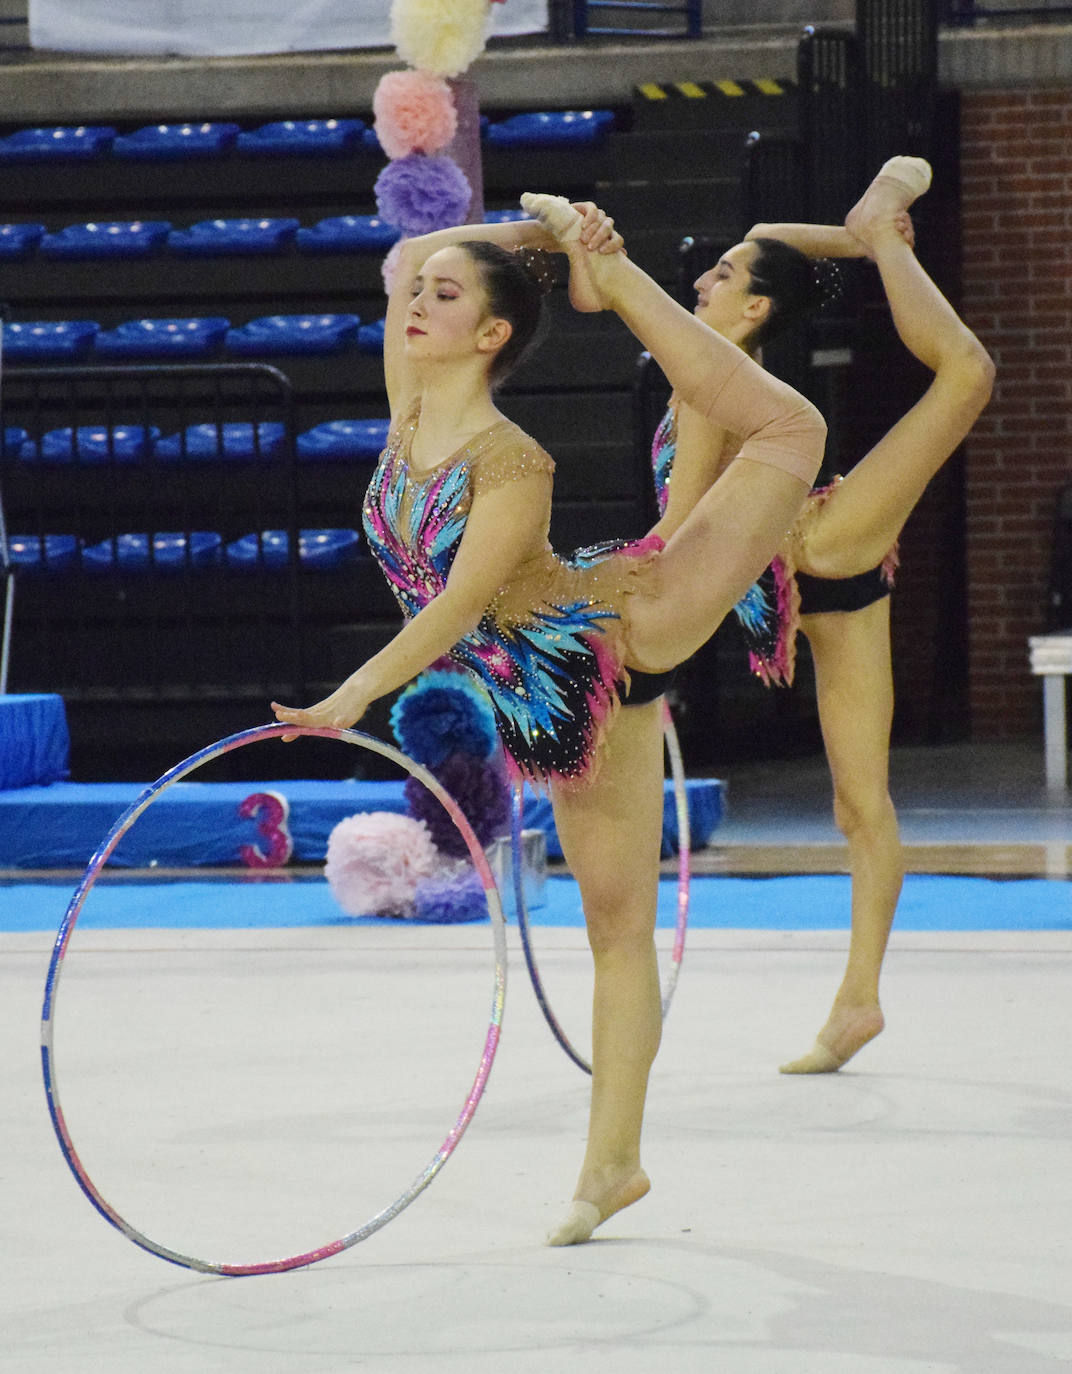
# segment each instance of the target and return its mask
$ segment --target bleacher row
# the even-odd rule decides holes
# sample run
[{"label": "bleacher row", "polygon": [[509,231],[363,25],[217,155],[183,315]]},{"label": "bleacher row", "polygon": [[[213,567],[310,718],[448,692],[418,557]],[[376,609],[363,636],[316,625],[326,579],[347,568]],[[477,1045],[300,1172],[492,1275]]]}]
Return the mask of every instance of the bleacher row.
[{"label": "bleacher row", "polygon": [[383,352],[384,318],[365,324],[353,313],[314,315],[274,315],[258,317],[236,328],[223,316],[141,319],[126,321],[106,331],[95,321],[79,320],[12,322],[4,330],[4,360],[9,363],[35,364],[61,362],[141,360],[201,360],[219,356],[262,358],[274,356],[323,356],[351,350],[377,355]]},{"label": "bleacher row", "polygon": [[[244,132],[236,122],[213,122],[148,125],[123,135],[113,126],[53,126],[20,129],[0,140],[0,164],[39,161],[78,161],[109,157],[131,161],[168,161],[229,156],[314,156],[349,154],[363,150],[383,156],[374,128],[359,118],[273,121]],[[504,148],[563,147],[598,144],[615,120],[610,110],[525,112],[500,121],[481,119],[481,138],[488,146]]]},{"label": "bleacher row", "polygon": [[[77,570],[90,573],[185,573],[218,569],[222,565],[241,574],[289,568],[291,557],[289,533],[285,530],[272,529],[252,532],[227,543],[219,532],[203,530],[117,534],[91,545],[72,534],[11,535],[8,541],[9,557],[16,571],[23,574],[65,574]],[[356,561],[361,535],[354,529],[301,529],[295,554],[302,569],[317,572],[333,571]]]}]

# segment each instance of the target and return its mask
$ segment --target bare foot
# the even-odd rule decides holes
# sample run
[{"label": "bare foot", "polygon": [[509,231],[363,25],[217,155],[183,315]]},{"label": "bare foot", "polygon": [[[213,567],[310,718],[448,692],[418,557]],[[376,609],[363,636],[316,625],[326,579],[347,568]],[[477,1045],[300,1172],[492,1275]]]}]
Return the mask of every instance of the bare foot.
[{"label": "bare foot", "polygon": [[884,1018],[880,1008],[876,1005],[869,1007],[859,1007],[844,1013],[833,1013],[817,1038],[811,1051],[802,1057],[782,1065],[778,1071],[784,1074],[812,1074],[836,1072],[866,1044],[884,1029]]},{"label": "bare foot", "polygon": [[624,1183],[603,1192],[598,1203],[581,1199],[575,1199],[563,1220],[548,1234],[546,1242],[549,1246],[566,1246],[587,1242],[597,1227],[617,1212],[634,1203],[647,1194],[650,1189],[650,1182],[643,1169],[637,1169]]},{"label": "bare foot", "polygon": [[595,313],[603,310],[605,306],[593,274],[601,269],[593,266],[592,259],[600,257],[599,253],[590,253],[581,240],[583,220],[581,215],[566,198],[546,194],[526,192],[520,198],[521,207],[540,223],[556,240],[560,248],[568,256],[570,269],[568,288],[569,299],[574,309],[582,313]]},{"label": "bare foot", "polygon": [[893,225],[904,237],[903,226],[898,224],[898,219],[930,186],[932,175],[930,165],[921,158],[901,156],[888,159],[855,206],[850,210],[844,222],[849,232],[867,247],[871,246],[874,233],[878,227]]}]

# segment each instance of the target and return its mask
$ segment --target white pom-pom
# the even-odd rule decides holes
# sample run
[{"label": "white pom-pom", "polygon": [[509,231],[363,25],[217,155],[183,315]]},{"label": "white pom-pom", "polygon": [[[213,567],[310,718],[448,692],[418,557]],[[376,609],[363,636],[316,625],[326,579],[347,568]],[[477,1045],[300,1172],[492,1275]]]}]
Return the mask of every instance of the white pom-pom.
[{"label": "white pom-pom", "polygon": [[409,816],[394,813],[375,812],[357,814],[338,823],[329,835],[325,867],[325,877],[338,904],[348,915],[411,915],[417,883],[436,873],[442,861],[425,824]]},{"label": "white pom-pom", "polygon": [[395,0],[392,10],[392,36],[400,56],[412,67],[443,77],[455,77],[465,71],[484,49],[489,25],[490,7],[486,0]]}]

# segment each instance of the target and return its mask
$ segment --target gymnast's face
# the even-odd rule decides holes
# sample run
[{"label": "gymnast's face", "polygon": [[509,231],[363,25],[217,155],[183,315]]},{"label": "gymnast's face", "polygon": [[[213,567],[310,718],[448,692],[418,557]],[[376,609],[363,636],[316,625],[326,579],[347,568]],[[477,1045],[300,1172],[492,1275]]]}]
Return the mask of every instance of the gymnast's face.
[{"label": "gymnast's face", "polygon": [[486,354],[489,359],[501,345],[504,326],[508,337],[509,324],[489,316],[487,297],[477,264],[462,248],[448,247],[433,253],[424,263],[420,274],[415,278],[405,322],[405,349],[408,356],[419,363],[444,363]]},{"label": "gymnast's face", "polygon": [[698,297],[694,312],[698,318],[721,335],[736,342],[743,342],[769,310],[769,298],[754,293],[751,288],[751,266],[759,249],[754,243],[742,242],[729,249],[712,268],[698,277],[694,284]]}]

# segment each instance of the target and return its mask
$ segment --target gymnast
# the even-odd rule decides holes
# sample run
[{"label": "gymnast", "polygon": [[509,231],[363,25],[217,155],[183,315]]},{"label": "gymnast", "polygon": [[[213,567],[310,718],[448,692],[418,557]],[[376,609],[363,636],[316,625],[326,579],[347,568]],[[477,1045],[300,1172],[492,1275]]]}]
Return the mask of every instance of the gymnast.
[{"label": "gymnast", "polygon": [[[651,853],[626,854],[626,873],[638,873],[644,901],[616,914],[593,889],[614,854],[588,866],[576,852],[594,779],[609,777],[609,817],[628,812],[617,761],[624,736],[608,727],[632,680],[670,668],[698,649],[770,560],[801,507],[821,462],[826,427],[814,407],[677,304],[620,251],[602,214],[553,197],[525,197],[534,221],[443,230],[404,242],[389,292],[383,359],[393,425],[362,507],[365,533],[407,621],[389,643],[322,701],[304,709],[272,703],[278,720],[300,726],[352,726],[375,700],[399,688],[445,654],[478,676],[489,694],[514,775],[548,785],[582,892],[595,966],[591,1111],[588,1145],[572,1208],[548,1240],[558,1245],[587,1240],[598,1224],[649,1191],[640,1160],[640,1134],[649,1070],[660,1039],[661,1019],[653,934],[658,873],[658,826]],[[541,290],[518,248],[551,248],[569,255],[571,297],[580,309],[614,309],[654,356],[682,398],[712,422],[743,437],[738,454],[667,542],[649,540],[571,564],[555,557],[548,542],[553,462],[541,447],[497,411],[493,391],[537,330]]]},{"label": "gymnast", "polygon": [[[892,159],[842,226],[759,225],[697,280],[697,317],[750,353],[816,299],[809,259],[869,256],[876,262],[901,342],[935,374],[925,395],[844,478],[812,494],[769,571],[737,608],[755,670],[767,683],[792,680],[794,638],[798,626],[809,638],[815,669],[819,717],[833,784],[835,821],[848,842],[852,884],[850,944],[846,968],[826,1022],[809,1053],[780,1067],[784,1074],[835,1072],[884,1028],[878,982],[904,874],[897,818],[887,785],[893,702],[888,601],[899,533],[931,478],[965,437],[990,396],[994,365],[916,260],[908,205],[930,185],[930,168],[918,159]],[[652,445],[657,489],[665,514],[653,532],[668,539],[734,450],[733,438],[674,396]]]}]

